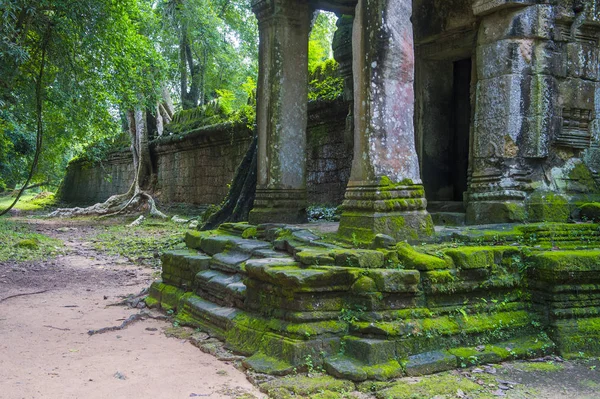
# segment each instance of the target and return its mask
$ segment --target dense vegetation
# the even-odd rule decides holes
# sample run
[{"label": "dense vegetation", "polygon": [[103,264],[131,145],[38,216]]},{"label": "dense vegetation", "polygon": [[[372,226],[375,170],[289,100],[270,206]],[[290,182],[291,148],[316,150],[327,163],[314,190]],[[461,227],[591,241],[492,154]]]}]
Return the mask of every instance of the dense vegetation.
[{"label": "dense vegetation", "polygon": [[[218,105],[221,119],[250,117],[253,112],[252,93],[256,82],[258,34],[257,25],[248,0],[85,0],[76,2],[61,0],[2,0],[0,4],[0,140],[0,191],[17,188],[24,184],[34,161],[37,146],[42,148],[38,164],[34,169],[32,183],[47,183],[55,187],[63,176],[66,164],[73,156],[86,152],[88,158],[97,159],[116,144],[128,146],[127,115],[128,110],[144,108],[152,115],[158,101],[165,98],[174,104],[175,111]],[[310,69],[315,70],[332,57],[330,44],[335,27],[335,15],[322,13],[315,19],[310,42]]]}]

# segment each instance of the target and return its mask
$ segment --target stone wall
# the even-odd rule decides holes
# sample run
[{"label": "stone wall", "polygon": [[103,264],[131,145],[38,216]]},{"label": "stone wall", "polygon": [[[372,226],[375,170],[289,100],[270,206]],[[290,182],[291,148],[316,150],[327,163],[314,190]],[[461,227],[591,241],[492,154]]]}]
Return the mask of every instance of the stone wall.
[{"label": "stone wall", "polygon": [[104,161],[94,164],[84,160],[71,162],[68,167],[66,174],[58,195],[61,201],[71,204],[82,205],[103,201],[113,195],[126,192],[129,188],[132,182],[134,175],[131,152],[127,150],[111,153]]},{"label": "stone wall", "polygon": [[346,117],[348,113],[348,104],[341,101],[335,102],[317,102],[309,104],[309,112],[307,138],[307,192],[309,204],[320,204],[339,205],[343,200],[351,169],[353,146],[353,131],[346,131]]},{"label": "stone wall", "polygon": [[173,135],[157,141],[153,147],[156,162],[157,184],[157,196],[161,201],[170,203],[205,204],[219,204],[228,192],[228,186],[234,177],[237,167],[246,153],[251,141],[252,133],[245,125],[228,125],[218,125],[200,129],[186,135]]},{"label": "stone wall", "polygon": [[[189,133],[166,136],[152,142],[151,148],[156,176],[156,197],[160,202],[200,205],[220,203],[226,194],[238,166],[247,150],[253,133],[244,125],[223,124],[197,129]],[[352,157],[352,134],[348,135],[345,128],[345,119],[348,112],[347,103],[336,101],[310,104],[308,127],[307,182],[309,203],[337,205],[341,203],[350,172]],[[130,151],[112,153],[102,163],[73,162],[69,165],[60,195],[62,201],[73,204],[89,204],[106,200],[109,196],[127,191],[133,177]]]}]

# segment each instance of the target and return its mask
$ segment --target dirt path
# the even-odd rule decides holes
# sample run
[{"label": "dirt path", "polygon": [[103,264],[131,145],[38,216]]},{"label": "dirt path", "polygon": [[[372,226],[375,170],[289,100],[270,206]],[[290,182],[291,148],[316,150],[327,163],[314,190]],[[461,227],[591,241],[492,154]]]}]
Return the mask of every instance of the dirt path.
[{"label": "dirt path", "polygon": [[[74,230],[56,231],[59,227],[73,226],[73,222],[55,221],[36,221],[37,231],[62,239],[67,245],[67,254],[48,261],[22,263],[0,262],[0,398],[12,399],[25,398],[178,398],[201,397],[212,398],[265,397],[245,379],[245,375],[232,366],[198,350],[187,341],[166,337],[162,330],[170,326],[168,322],[149,319],[135,323],[123,330],[88,336],[88,330],[117,325],[139,310],[107,305],[121,300],[121,296],[139,292],[150,285],[152,270],[134,265],[122,258],[108,257],[93,250],[86,238],[95,231],[93,226],[77,225]],[[9,296],[36,293],[31,295]]]}]

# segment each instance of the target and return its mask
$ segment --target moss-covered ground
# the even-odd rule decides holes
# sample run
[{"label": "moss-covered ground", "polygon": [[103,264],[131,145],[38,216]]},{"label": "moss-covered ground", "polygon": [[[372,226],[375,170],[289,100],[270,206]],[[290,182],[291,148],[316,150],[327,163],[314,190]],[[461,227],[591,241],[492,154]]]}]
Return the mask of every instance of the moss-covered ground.
[{"label": "moss-covered ground", "polygon": [[0,262],[7,261],[32,261],[45,259],[59,254],[63,252],[63,243],[59,240],[36,232],[32,226],[22,222],[10,220],[6,218],[0,218]]},{"label": "moss-covered ground", "polygon": [[449,399],[454,398],[487,399],[502,397],[513,399],[542,399],[566,398],[589,399],[596,398],[600,388],[600,371],[596,370],[600,363],[599,359],[590,359],[565,362],[559,358],[545,358],[534,361],[525,361],[509,362],[496,365],[483,365],[461,370],[455,370],[422,377],[407,377],[385,382],[369,381],[355,384],[321,374],[317,371],[272,379],[259,385],[262,391],[268,394],[270,398],[279,399],[297,398],[302,399],[314,398],[361,399],[373,398],[380,399]]},{"label": "moss-covered ground", "polygon": [[[46,192],[39,193],[31,192],[25,192],[20,198],[16,205],[12,209],[18,212],[30,212],[41,211],[55,204],[54,194]],[[7,208],[11,205],[15,198],[9,194],[0,194],[0,211],[1,211]]]},{"label": "moss-covered ground", "polygon": [[184,248],[183,239],[187,226],[186,224],[178,224],[168,221],[145,220],[140,226],[129,226],[128,220],[117,224],[112,223],[99,228],[95,234],[90,237],[95,249],[109,255],[117,255],[125,257],[136,263],[152,266],[159,266],[159,256],[165,251],[178,248]]}]

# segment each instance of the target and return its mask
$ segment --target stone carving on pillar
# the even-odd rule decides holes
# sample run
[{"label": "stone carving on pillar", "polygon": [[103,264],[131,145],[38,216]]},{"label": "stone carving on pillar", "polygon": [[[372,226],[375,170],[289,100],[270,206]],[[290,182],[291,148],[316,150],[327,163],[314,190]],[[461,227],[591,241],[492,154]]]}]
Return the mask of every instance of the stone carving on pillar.
[{"label": "stone carving on pillar", "polygon": [[412,0],[360,0],[356,9],[353,32],[354,108],[355,125],[354,156],[351,176],[342,207],[343,211],[340,223],[339,234],[349,239],[355,238],[364,242],[369,241],[378,233],[388,234],[400,240],[421,238],[433,234],[433,224],[427,211],[415,145],[413,118],[414,108],[414,57],[412,24],[410,20],[412,12]]},{"label": "stone carving on pillar", "polygon": [[258,19],[260,40],[259,49],[259,72],[257,94],[258,166],[256,199],[249,217],[250,222],[256,224],[269,222],[278,223],[300,223],[306,221],[306,142],[308,79],[308,38],[312,11],[307,0],[252,0],[253,10]]}]

